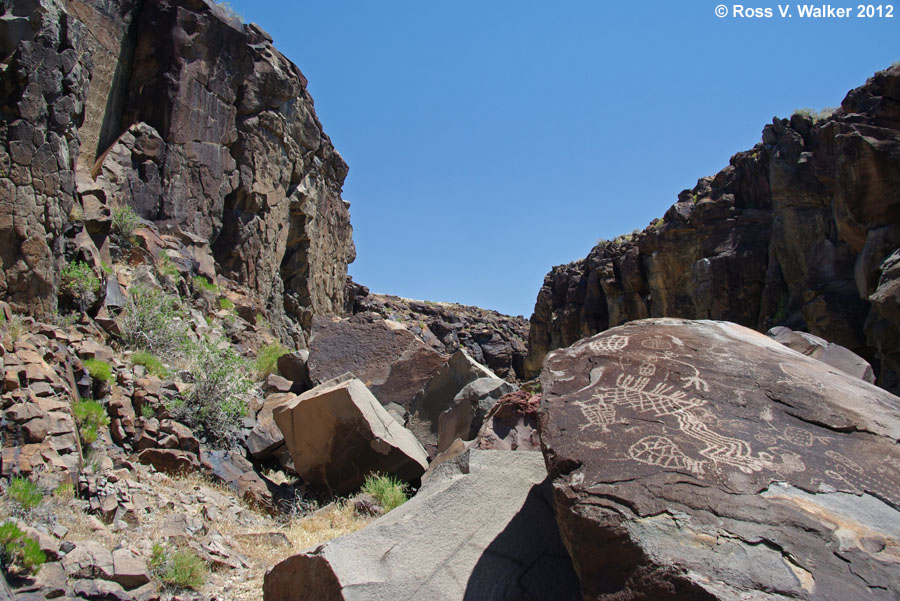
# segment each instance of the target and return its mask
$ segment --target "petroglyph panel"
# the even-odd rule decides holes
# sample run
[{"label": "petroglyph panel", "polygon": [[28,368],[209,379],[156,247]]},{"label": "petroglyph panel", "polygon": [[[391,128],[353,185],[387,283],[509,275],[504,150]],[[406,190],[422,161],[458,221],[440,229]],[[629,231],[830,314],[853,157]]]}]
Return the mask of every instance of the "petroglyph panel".
[{"label": "petroglyph panel", "polygon": [[[581,463],[586,486],[666,471],[678,472],[733,492],[756,492],[773,481],[785,481],[810,489],[871,492],[900,506],[900,454],[890,438],[892,418],[900,425],[900,399],[854,378],[838,376],[816,361],[784,351],[764,341],[754,346],[755,333],[748,330],[731,335],[728,324],[668,321],[662,325],[642,328],[639,321],[593,337],[546,358],[544,384],[545,437],[549,436],[555,452]],[[829,405],[829,398],[839,395],[842,401]],[[561,430],[573,434],[554,439]],[[859,401],[856,406],[846,400],[848,396]]]}]

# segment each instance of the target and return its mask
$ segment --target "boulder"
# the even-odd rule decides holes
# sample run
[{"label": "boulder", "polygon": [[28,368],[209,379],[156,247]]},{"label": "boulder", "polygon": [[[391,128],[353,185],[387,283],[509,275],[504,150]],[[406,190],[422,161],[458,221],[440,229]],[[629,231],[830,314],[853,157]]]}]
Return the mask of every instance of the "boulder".
[{"label": "boulder", "polygon": [[466,441],[475,439],[487,415],[499,398],[513,391],[514,387],[507,382],[498,378],[480,378],[467,384],[460,391],[453,399],[453,404],[440,415],[438,426],[438,453],[446,450],[453,441],[458,438]]},{"label": "boulder", "polygon": [[540,396],[528,394],[524,389],[502,396],[490,410],[476,438],[476,446],[480,449],[513,450],[540,450],[540,441],[538,431],[538,415],[540,404]]},{"label": "boulder", "polygon": [[309,372],[307,365],[309,354],[309,350],[299,350],[283,355],[277,359],[277,363],[278,373],[283,377],[293,382],[292,391],[298,393],[305,391],[311,387]]},{"label": "boulder", "polygon": [[427,467],[427,455],[413,435],[391,417],[361,381],[348,374],[342,377],[325,383],[273,409],[275,422],[283,434],[297,473],[305,480],[317,486],[330,489],[337,494],[346,494],[358,488],[370,472],[380,472],[393,475],[406,482],[419,478]]},{"label": "boulder", "polygon": [[480,378],[488,378],[497,379],[495,374],[472,358],[461,348],[451,356],[433,375],[415,396],[409,409],[408,427],[429,451],[432,456],[437,448],[440,415],[453,405],[453,400],[466,384]]},{"label": "boulder", "polygon": [[900,537],[900,398],[792,350],[757,332],[726,322],[656,319],[631,322],[547,355],[542,374],[541,442],[554,488],[554,502],[562,536],[576,566],[585,600],[614,599],[894,599],[900,586],[895,553]]},{"label": "boulder", "polygon": [[875,378],[871,365],[861,357],[842,346],[831,343],[820,337],[804,332],[796,332],[786,327],[778,326],[767,331],[767,335],[775,340],[796,351],[839,369],[844,372],[874,384]]},{"label": "boulder", "polygon": [[61,565],[70,578],[99,579],[111,580],[115,572],[112,554],[100,544],[94,541],[84,541],[76,544],[75,548],[65,555],[61,561]]},{"label": "boulder", "polygon": [[263,589],[265,601],[286,601],[295,599],[298,590],[319,601],[393,599],[508,601],[558,601],[579,599],[577,579],[562,545],[549,502],[551,493],[542,458],[538,452],[469,451],[440,467],[413,498],[363,529],[281,561],[266,574]]},{"label": "boulder", "polygon": [[369,314],[360,314],[344,320],[325,316],[314,318],[310,339],[309,359],[307,364],[311,381],[315,386],[349,371],[364,382],[382,405],[395,402],[409,409],[414,397],[444,364],[444,357],[428,347],[397,322],[374,318]]},{"label": "boulder", "polygon": [[112,553],[114,572],[111,579],[127,589],[131,589],[139,587],[150,582],[150,578],[146,563],[129,550],[124,548],[115,550]]},{"label": "boulder", "polygon": [[248,450],[253,457],[260,460],[268,458],[280,447],[284,444],[284,437],[274,420],[273,415],[274,408],[293,398],[294,395],[283,393],[276,393],[268,396],[257,415],[255,424],[247,438],[246,445]]}]

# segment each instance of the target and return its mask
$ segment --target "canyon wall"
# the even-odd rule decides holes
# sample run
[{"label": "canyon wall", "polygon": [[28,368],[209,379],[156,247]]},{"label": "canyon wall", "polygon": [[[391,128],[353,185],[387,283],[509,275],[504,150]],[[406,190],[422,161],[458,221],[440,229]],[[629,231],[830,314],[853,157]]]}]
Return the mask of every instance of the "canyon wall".
[{"label": "canyon wall", "polygon": [[348,204],[340,196],[348,168],[321,127],[302,72],[272,46],[272,39],[256,25],[246,25],[232,13],[208,0],[40,0],[2,4],[3,61],[0,73],[5,99],[0,122],[0,231],[3,280],[0,295],[18,311],[47,316],[55,310],[58,274],[62,261],[61,242],[75,195],[90,192],[111,208],[127,205],[160,228],[193,236],[211,245],[218,272],[256,291],[272,315],[288,315],[308,329],[313,314],[342,312],[347,264],[355,258]]},{"label": "canyon wall", "polygon": [[900,381],[900,143],[900,65],[873,75],[863,86],[850,92],[832,116],[797,115],[765,125],[761,143],[732,157],[728,167],[679,194],[677,202],[662,217],[642,231],[610,242],[602,241],[582,260],[552,268],[540,289],[531,321],[526,369],[531,376],[539,371],[545,355],[552,349],[566,347],[581,338],[636,319],[655,317],[728,320],[763,331],[778,324],[809,332],[850,348],[874,363],[881,385],[896,392]]}]

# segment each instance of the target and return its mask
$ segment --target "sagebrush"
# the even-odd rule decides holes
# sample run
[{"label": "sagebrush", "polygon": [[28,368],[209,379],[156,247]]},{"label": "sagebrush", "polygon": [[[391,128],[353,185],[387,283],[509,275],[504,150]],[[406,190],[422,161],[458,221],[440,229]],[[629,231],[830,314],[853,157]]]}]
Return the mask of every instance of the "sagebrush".
[{"label": "sagebrush", "polygon": [[219,344],[214,340],[204,337],[199,343],[192,345],[190,353],[193,359],[188,374],[193,385],[187,393],[168,402],[167,407],[174,418],[184,423],[204,436],[209,443],[218,446],[228,446],[235,441],[241,426],[241,421],[246,412],[248,395],[253,385],[246,375],[251,372],[246,361],[228,344]]},{"label": "sagebrush", "polygon": [[121,329],[123,341],[131,348],[145,350],[158,355],[168,355],[177,354],[184,349],[187,342],[187,328],[182,319],[183,310],[179,299],[158,289],[138,282],[129,289],[129,295],[121,315]]}]

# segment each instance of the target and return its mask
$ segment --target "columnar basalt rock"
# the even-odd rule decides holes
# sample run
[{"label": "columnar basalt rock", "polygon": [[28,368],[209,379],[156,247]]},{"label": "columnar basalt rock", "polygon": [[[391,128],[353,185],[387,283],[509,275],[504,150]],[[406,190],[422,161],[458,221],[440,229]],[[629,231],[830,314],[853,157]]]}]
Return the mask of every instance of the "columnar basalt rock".
[{"label": "columnar basalt rock", "polygon": [[303,343],[297,324],[308,329],[313,315],[343,312],[347,264],[355,258],[348,204],[341,199],[341,188],[348,169],[318,121],[303,73],[273,47],[271,38],[256,25],[246,25],[210,0],[42,0],[36,3],[23,0],[3,5],[5,15],[0,35],[5,61],[2,76],[6,102],[1,132],[0,178],[3,218],[2,274],[0,296],[11,301],[16,310],[48,315],[55,307],[60,240],[76,195],[76,167],[83,194],[109,209],[127,205],[159,227],[197,236],[211,246],[217,271],[254,291],[262,300],[268,318],[284,337]]},{"label": "columnar basalt rock", "polygon": [[583,337],[637,319],[659,316],[725,319],[764,331],[777,324],[808,332],[850,349],[873,363],[882,387],[897,391],[900,324],[896,310],[895,277],[890,256],[900,245],[900,66],[877,73],[863,86],[850,92],[834,115],[815,119],[797,114],[764,127],[762,143],[731,158],[730,165],[713,177],[701,179],[692,190],[684,190],[664,216],[639,233],[598,244],[585,259],[554,268],[545,278],[532,315],[526,373],[537,374],[548,351],[569,345]]},{"label": "columnar basalt rock", "polygon": [[57,0],[41,0],[32,2],[3,2],[0,32],[0,86],[2,102],[0,113],[0,297],[10,302],[14,310],[46,317],[54,313],[62,246],[61,234],[75,199],[75,164],[79,151],[78,126],[82,119],[91,67],[90,54],[84,43],[84,26],[66,13]]}]

